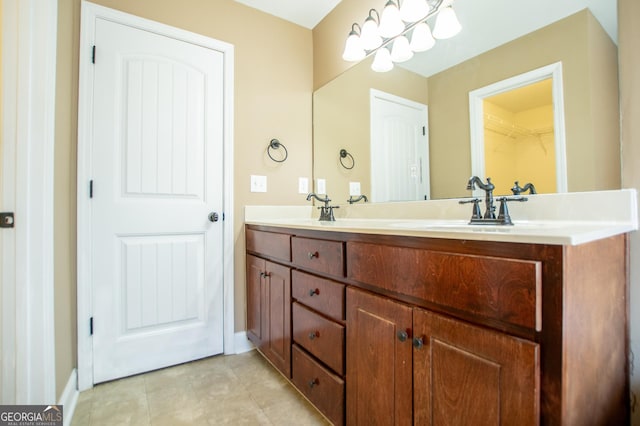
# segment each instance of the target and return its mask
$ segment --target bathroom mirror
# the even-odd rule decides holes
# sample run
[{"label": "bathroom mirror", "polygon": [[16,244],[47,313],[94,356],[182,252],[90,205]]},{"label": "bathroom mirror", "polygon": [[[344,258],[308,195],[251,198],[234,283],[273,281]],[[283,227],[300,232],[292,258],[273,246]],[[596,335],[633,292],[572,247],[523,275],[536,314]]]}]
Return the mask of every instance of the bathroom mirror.
[{"label": "bathroom mirror", "polygon": [[[326,179],[327,192],[336,203],[344,203],[349,197],[349,182],[358,182],[362,193],[368,196],[372,193],[371,182],[371,149],[370,90],[374,89],[428,106],[427,134],[428,144],[429,195],[432,199],[470,196],[465,185],[472,171],[471,132],[469,94],[475,90],[556,63],[562,63],[563,96],[566,146],[566,189],[571,192],[620,188],[619,131],[616,26],[616,0],[573,0],[569,2],[542,0],[535,6],[552,17],[532,31],[512,39],[491,40],[494,47],[463,60],[452,58],[468,47],[457,36],[442,43],[446,49],[438,51],[434,49],[415,55],[413,59],[387,73],[375,73],[370,68],[372,58],[367,58],[314,92],[314,178]],[[474,21],[476,15],[467,16],[464,11],[465,4],[480,4],[468,0],[457,0],[454,6],[465,31],[476,37],[496,37],[503,29],[485,20]],[[502,10],[510,26],[526,27],[528,10],[520,2],[512,7],[504,0],[487,0],[483,6],[486,11]],[[339,164],[340,149],[346,149],[355,159],[355,167],[347,170]],[[575,8],[571,13],[553,11],[568,4]],[[513,185],[511,181],[500,184],[508,189]],[[430,62],[429,68],[420,64]]]}]

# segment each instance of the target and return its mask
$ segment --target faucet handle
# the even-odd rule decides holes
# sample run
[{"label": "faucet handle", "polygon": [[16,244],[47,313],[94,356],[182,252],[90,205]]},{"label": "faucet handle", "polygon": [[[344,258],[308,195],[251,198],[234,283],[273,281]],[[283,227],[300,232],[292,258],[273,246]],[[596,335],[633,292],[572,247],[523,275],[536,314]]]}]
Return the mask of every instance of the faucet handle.
[{"label": "faucet handle", "polygon": [[481,210],[479,204],[481,200],[477,198],[472,198],[474,199],[465,200],[461,200],[460,199],[459,204],[464,204],[473,203],[472,211],[472,215],[471,219],[481,219],[482,215]]},{"label": "faucet handle", "polygon": [[525,197],[511,197],[504,196],[496,199],[500,202],[499,213],[497,219],[501,224],[506,225],[513,225],[508,209],[507,204],[510,201],[526,202],[528,199]]}]

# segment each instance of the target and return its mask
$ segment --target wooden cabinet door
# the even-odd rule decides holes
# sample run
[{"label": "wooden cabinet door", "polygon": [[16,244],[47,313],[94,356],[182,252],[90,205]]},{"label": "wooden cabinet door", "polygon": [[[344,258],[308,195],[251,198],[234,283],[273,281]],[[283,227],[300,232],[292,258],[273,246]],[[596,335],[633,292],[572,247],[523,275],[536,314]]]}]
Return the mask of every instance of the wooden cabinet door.
[{"label": "wooden cabinet door", "polygon": [[419,309],[414,309],[414,337],[421,342],[414,341],[413,367],[414,371],[414,408],[415,424],[426,425],[539,425],[539,348],[538,344],[479,327]]},{"label": "wooden cabinet door", "polygon": [[264,311],[263,326],[263,332],[267,334],[262,346],[263,352],[275,366],[287,376],[291,378],[291,275],[290,268],[267,261],[265,261],[265,273],[266,277],[263,295],[263,307]]},{"label": "wooden cabinet door", "polygon": [[264,335],[263,334],[263,325],[265,313],[263,306],[264,295],[262,294],[264,285],[263,286],[265,267],[265,260],[251,255],[247,255],[246,266],[246,287],[247,319],[247,335],[249,339],[256,347],[261,348],[263,344]]},{"label": "wooden cabinet door", "polygon": [[412,348],[410,335],[412,322],[412,309],[405,305],[352,288],[347,288],[347,367],[346,382],[347,404],[347,425],[412,425]]}]

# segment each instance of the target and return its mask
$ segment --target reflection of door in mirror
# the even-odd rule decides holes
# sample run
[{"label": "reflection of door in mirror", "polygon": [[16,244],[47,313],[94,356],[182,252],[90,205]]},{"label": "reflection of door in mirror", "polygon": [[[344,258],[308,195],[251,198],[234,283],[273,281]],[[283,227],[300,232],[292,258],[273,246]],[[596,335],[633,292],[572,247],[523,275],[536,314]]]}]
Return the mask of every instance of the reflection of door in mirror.
[{"label": "reflection of door in mirror", "polygon": [[546,79],[539,82],[503,92],[483,99],[485,167],[486,176],[491,177],[496,187],[495,194],[509,194],[515,179],[522,187],[526,183],[533,183],[538,193],[556,193],[555,146],[553,112],[553,104],[551,79]]},{"label": "reflection of door in mirror", "polygon": [[469,96],[472,166],[472,174],[484,179],[490,177],[496,187],[494,194],[499,195],[511,194],[510,189],[517,180],[521,186],[533,182],[538,193],[567,192],[567,178],[562,71],[562,64],[558,62],[490,85],[470,92]]},{"label": "reflection of door in mirror", "polygon": [[370,96],[371,122],[371,200],[377,202],[425,200],[429,198],[429,162],[428,147],[427,106],[419,103],[377,90],[371,89]]}]

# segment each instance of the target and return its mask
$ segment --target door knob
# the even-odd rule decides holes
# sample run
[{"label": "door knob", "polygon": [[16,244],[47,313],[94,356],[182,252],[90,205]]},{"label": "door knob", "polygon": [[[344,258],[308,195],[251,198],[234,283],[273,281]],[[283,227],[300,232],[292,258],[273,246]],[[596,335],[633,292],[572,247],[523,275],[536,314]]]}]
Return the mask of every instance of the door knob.
[{"label": "door knob", "polygon": [[213,222],[217,222],[219,220],[219,216],[217,212],[211,212],[208,216],[209,221]]}]

